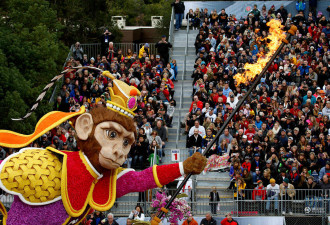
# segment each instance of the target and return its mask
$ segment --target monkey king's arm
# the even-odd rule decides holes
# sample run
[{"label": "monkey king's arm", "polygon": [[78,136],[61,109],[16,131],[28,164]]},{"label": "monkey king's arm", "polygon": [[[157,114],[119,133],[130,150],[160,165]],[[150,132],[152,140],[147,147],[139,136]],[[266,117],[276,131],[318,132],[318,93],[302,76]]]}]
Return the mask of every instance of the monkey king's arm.
[{"label": "monkey king's arm", "polygon": [[145,170],[139,172],[133,171],[128,172],[120,177],[117,181],[116,194],[118,198],[128,193],[133,192],[142,192],[152,188],[161,187],[173,181],[183,175],[191,173],[194,174],[198,174],[202,172],[206,164],[206,158],[197,152],[192,156],[188,158],[183,162],[173,164],[165,165],[158,166],[156,165]]}]

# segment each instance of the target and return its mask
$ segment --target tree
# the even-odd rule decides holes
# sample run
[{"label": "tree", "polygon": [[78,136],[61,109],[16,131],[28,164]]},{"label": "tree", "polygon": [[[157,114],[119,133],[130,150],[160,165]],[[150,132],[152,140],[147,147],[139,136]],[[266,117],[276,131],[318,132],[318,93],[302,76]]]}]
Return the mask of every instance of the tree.
[{"label": "tree", "polygon": [[[31,117],[24,121],[13,121],[9,118],[17,118],[24,116],[46,84],[61,71],[64,60],[68,50],[63,43],[59,41],[63,27],[57,20],[56,12],[50,7],[48,2],[44,0],[6,0],[6,15],[1,22],[0,27],[0,81],[0,111],[2,118],[1,129],[8,129],[24,133],[31,133],[36,124],[38,119],[52,109],[46,101],[42,103],[35,113]],[[50,93],[45,97],[49,99]]]}]

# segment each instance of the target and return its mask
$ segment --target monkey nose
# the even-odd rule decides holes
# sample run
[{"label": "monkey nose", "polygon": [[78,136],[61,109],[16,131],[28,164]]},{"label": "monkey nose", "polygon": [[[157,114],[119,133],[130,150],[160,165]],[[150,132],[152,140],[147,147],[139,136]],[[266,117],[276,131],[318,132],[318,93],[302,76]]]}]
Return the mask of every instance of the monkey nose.
[{"label": "monkey nose", "polygon": [[117,149],[116,148],[113,152],[114,156],[118,159],[120,159],[124,157],[123,153],[119,150]]}]

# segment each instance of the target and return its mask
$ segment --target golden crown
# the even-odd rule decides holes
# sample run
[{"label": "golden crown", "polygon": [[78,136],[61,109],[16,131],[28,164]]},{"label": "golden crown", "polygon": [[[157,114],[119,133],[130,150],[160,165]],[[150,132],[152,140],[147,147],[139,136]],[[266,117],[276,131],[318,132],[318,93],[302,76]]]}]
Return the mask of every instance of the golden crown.
[{"label": "golden crown", "polygon": [[140,96],[140,92],[136,87],[132,86],[129,85],[124,82],[117,79],[108,71],[105,71],[101,74],[111,79],[113,82],[113,87],[109,88],[109,92],[111,99],[111,100],[106,103],[107,108],[128,117],[133,118],[134,118],[135,114],[133,111],[137,108],[137,96]]}]

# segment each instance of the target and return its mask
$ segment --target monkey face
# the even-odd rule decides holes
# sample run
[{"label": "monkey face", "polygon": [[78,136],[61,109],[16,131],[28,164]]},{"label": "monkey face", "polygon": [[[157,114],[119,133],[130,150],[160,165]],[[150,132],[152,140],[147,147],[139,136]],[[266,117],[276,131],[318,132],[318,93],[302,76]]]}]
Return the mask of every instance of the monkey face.
[{"label": "monkey face", "polygon": [[123,126],[115,122],[107,121],[99,124],[95,127],[95,138],[102,147],[99,153],[99,162],[102,167],[106,169],[116,169],[122,165],[126,160],[132,144],[134,143],[134,133],[126,130]]}]

